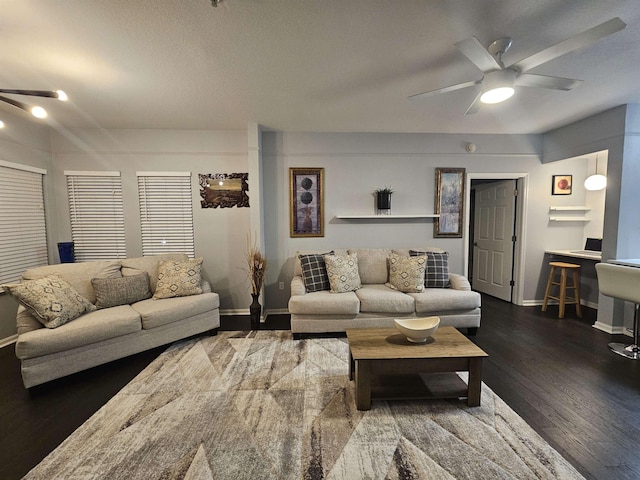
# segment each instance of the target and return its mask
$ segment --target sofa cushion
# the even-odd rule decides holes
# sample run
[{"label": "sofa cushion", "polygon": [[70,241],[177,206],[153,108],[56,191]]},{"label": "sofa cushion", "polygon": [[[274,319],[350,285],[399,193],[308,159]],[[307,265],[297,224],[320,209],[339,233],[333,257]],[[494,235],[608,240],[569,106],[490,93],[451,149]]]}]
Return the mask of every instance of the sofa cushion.
[{"label": "sofa cushion", "polygon": [[185,254],[182,253],[178,254],[163,254],[140,257],[130,258],[124,259],[121,261],[122,265],[122,276],[136,275],[145,271],[149,274],[151,293],[155,293],[158,274],[158,270],[159,262],[172,260],[179,261],[186,261],[189,257]]},{"label": "sofa cushion", "polygon": [[390,249],[382,248],[373,248],[369,249],[362,248],[358,249],[350,249],[349,253],[357,254],[360,279],[363,284],[385,284],[388,280],[388,255],[392,253]]},{"label": "sofa cushion", "polygon": [[131,306],[125,305],[106,309],[98,310],[81,316],[53,330],[45,329],[35,330],[19,335],[16,345],[16,355],[21,359],[41,356],[57,352],[61,352],[113,338],[137,332],[141,329],[140,316]]},{"label": "sofa cushion", "polygon": [[150,299],[137,302],[132,305],[133,309],[140,314],[143,329],[147,330],[178,321],[219,308],[219,296],[215,293],[204,293],[199,295],[161,299]]},{"label": "sofa cushion", "polygon": [[70,263],[42,266],[26,270],[22,276],[22,280],[31,280],[54,274],[58,275],[67,282],[81,295],[92,303],[95,303],[96,299],[94,291],[91,282],[92,278],[121,277],[121,269],[120,261],[91,261],[89,262]]},{"label": "sofa cushion", "polygon": [[481,297],[478,292],[470,291],[463,291],[450,289],[434,288],[425,288],[424,292],[416,293],[405,294],[415,299],[415,310],[417,314],[451,311],[455,311],[472,310],[481,306]]},{"label": "sofa cushion", "polygon": [[438,247],[432,247],[426,246],[428,247],[419,247],[407,249],[402,249],[396,248],[392,249],[392,252],[401,255],[406,256],[410,256],[410,251],[427,252],[431,252],[442,253],[446,251]]},{"label": "sofa cushion", "polygon": [[386,313],[412,313],[415,309],[415,300],[410,296],[397,290],[392,289],[384,285],[365,285],[355,293],[360,302],[360,312],[367,313],[367,312]]},{"label": "sofa cushion", "polygon": [[98,309],[129,304],[152,297],[151,296],[149,278],[149,274],[145,271],[137,275],[115,278],[96,278],[92,279],[92,283],[96,297],[96,306]]},{"label": "sofa cushion", "polygon": [[203,261],[202,257],[195,259],[191,259],[184,261],[161,261],[158,267],[158,278],[155,292],[153,296],[154,299],[162,299],[203,294],[201,286],[201,269]]},{"label": "sofa cushion", "polygon": [[[293,276],[298,276],[302,277],[303,274],[302,271],[300,259],[300,255],[315,254],[321,254],[323,255],[327,253],[328,249],[322,250],[298,250],[293,258]],[[331,252],[342,255],[347,254],[347,249],[331,249]]]},{"label": "sofa cushion", "polygon": [[319,291],[302,295],[292,296],[289,301],[288,306],[289,313],[301,315],[312,315],[320,313],[324,315],[354,315],[359,313],[360,309],[360,302],[355,292],[337,293],[332,293],[328,291]]},{"label": "sofa cushion", "polygon": [[326,290],[330,290],[330,283],[327,273],[326,264],[324,259],[324,255],[333,254],[333,251],[322,254],[311,254],[299,255],[300,262],[302,271],[302,275],[306,291],[311,292]]},{"label": "sofa cushion", "polygon": [[416,256],[426,255],[427,259],[425,275],[425,286],[428,288],[449,288],[450,286],[448,260],[449,254],[446,252],[428,252],[411,250],[409,255]]},{"label": "sofa cushion", "polygon": [[96,307],[79,293],[67,282],[57,275],[55,274],[32,280],[26,280],[19,284],[5,285],[5,289],[34,315],[36,319],[49,329],[54,329],[87,312],[95,311]]},{"label": "sofa cushion", "polygon": [[354,291],[361,287],[361,282],[358,267],[358,259],[355,253],[344,255],[326,255],[324,256],[332,293],[342,293]]},{"label": "sofa cushion", "polygon": [[425,276],[426,256],[422,255],[418,256],[401,256],[390,252],[388,259],[389,265],[389,282],[385,285],[393,289],[399,290],[401,292],[420,292],[424,290]]}]

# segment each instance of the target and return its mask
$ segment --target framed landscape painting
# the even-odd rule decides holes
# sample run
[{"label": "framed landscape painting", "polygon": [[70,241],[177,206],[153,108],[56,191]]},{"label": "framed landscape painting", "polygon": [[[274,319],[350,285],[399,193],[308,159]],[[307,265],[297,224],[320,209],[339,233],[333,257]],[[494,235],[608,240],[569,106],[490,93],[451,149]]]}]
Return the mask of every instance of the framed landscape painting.
[{"label": "framed landscape painting", "polygon": [[465,168],[435,168],[435,185],[436,189],[435,208],[435,213],[441,215],[434,219],[434,238],[444,237],[457,238],[462,238],[463,203],[464,199],[465,175]]},{"label": "framed landscape painting", "polygon": [[199,174],[199,178],[201,202],[201,208],[214,208],[249,207],[248,187],[248,173],[233,173],[229,174],[221,173],[216,174]]},{"label": "framed landscape painting", "polygon": [[324,168],[290,168],[290,237],[324,237]]}]

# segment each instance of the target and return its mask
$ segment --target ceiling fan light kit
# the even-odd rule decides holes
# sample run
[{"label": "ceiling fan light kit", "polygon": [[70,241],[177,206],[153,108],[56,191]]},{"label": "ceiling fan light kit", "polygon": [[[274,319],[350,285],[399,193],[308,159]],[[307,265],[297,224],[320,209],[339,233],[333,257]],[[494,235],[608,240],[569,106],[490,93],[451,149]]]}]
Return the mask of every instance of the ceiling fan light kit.
[{"label": "ceiling fan light kit", "polygon": [[[2,89],[0,89],[0,93],[5,94],[15,94],[20,95],[53,98],[62,101],[68,101],[68,96],[64,91],[60,90],[53,91],[37,90]],[[31,106],[14,99],[0,95],[0,101],[9,104],[27,112],[31,113],[34,117],[42,119],[47,117],[48,114],[44,108],[40,106]],[[4,123],[0,121],[0,128],[4,128]]]},{"label": "ceiling fan light kit", "polygon": [[561,56],[588,45],[625,28],[626,24],[619,18],[614,18],[523,59],[508,66],[503,65],[502,57],[512,45],[512,39],[505,37],[494,41],[486,48],[474,37],[468,38],[454,44],[460,51],[483,72],[484,76],[479,80],[465,82],[409,96],[410,99],[422,98],[472,87],[476,87],[476,96],[464,115],[477,113],[481,104],[500,103],[514,95],[516,87],[529,87],[568,91],[579,85],[583,81],[574,79],[526,73],[530,70]]},{"label": "ceiling fan light kit", "polygon": [[480,99],[481,102],[487,104],[494,104],[502,102],[512,97],[515,91],[514,87],[516,75],[515,71],[508,69],[503,70],[498,70],[486,74],[484,78],[482,92]]}]

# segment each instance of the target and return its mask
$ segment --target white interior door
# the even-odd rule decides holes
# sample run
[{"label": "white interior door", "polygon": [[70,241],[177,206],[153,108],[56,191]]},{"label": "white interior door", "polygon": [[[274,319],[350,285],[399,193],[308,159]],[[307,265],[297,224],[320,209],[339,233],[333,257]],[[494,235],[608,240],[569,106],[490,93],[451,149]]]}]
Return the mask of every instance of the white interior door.
[{"label": "white interior door", "polygon": [[474,290],[511,302],[512,298],[512,276],[515,215],[515,200],[516,180],[505,180],[476,187],[474,219],[473,248],[473,272],[472,281]]}]

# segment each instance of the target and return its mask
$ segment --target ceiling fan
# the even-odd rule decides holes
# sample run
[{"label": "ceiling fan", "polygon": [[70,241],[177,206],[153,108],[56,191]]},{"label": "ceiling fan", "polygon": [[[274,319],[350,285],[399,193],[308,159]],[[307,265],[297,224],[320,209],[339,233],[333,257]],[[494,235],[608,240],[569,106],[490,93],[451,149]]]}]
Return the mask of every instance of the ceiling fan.
[{"label": "ceiling fan", "polygon": [[583,81],[574,79],[525,73],[530,70],[565,54],[595,42],[600,39],[624,29],[626,25],[619,17],[614,18],[508,66],[503,65],[502,57],[511,47],[512,39],[507,37],[492,42],[486,49],[475,36],[461,41],[454,45],[485,74],[482,78],[413,95],[408,99],[416,99],[454,91],[479,85],[477,95],[466,111],[465,115],[477,113],[482,103],[498,103],[508,99],[515,93],[514,87],[518,86],[543,88],[569,91]]}]

